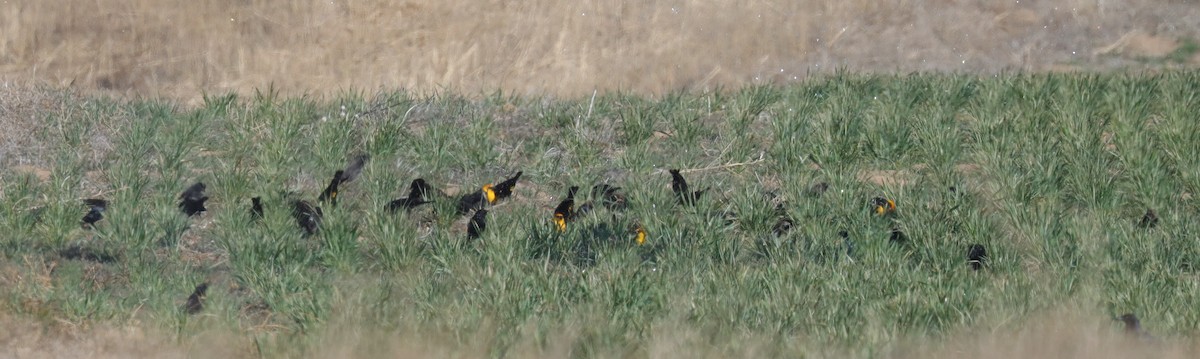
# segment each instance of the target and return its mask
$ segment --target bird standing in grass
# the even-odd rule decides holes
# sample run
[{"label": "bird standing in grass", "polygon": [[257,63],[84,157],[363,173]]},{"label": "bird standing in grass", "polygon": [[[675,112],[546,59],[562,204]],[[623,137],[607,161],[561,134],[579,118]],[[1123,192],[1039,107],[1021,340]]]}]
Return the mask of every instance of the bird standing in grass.
[{"label": "bird standing in grass", "polygon": [[467,224],[467,234],[468,239],[476,239],[480,237],[482,233],[486,228],[486,216],[489,210],[485,209],[477,209]]},{"label": "bird standing in grass", "polygon": [[293,211],[292,213],[298,224],[308,235],[312,235],[318,230],[323,214],[321,208],[314,205],[307,201],[302,200],[298,200],[293,203]]},{"label": "bird standing in grass", "polygon": [[635,223],[633,226],[634,241],[638,246],[644,245],[647,239],[647,233],[644,227],[639,223]]},{"label": "bird standing in grass", "polygon": [[333,178],[318,198],[319,202],[327,202],[331,205],[336,206],[339,187],[343,184],[351,182],[357,178],[361,173],[366,163],[369,159],[369,155],[361,154],[354,158],[348,166],[344,169],[335,171]]},{"label": "bird standing in grass", "polygon": [[1148,208],[1138,224],[1139,227],[1144,228],[1152,228],[1156,226],[1159,220],[1158,216],[1154,210]]},{"label": "bird standing in grass", "polygon": [[1126,334],[1143,341],[1152,341],[1156,340],[1155,338],[1142,328],[1139,318],[1134,313],[1126,313],[1117,318],[1124,323],[1124,331]]},{"label": "bird standing in grass", "polygon": [[94,227],[95,223],[103,219],[103,213],[106,209],[108,205],[108,201],[101,199],[84,199],[83,203],[89,207],[89,211],[81,218],[81,227],[86,228]]},{"label": "bird standing in grass", "polygon": [[417,178],[412,181],[409,187],[409,192],[408,196],[394,200],[388,203],[387,208],[389,211],[394,212],[402,208],[409,211],[421,205],[432,202],[431,195],[434,191],[432,187],[422,178]]},{"label": "bird standing in grass", "polygon": [[518,171],[514,176],[496,185],[490,184],[483,185],[480,190],[469,193],[461,197],[457,208],[459,215],[464,215],[473,210],[483,209],[488,205],[492,205],[503,199],[507,198],[511,196],[516,185],[523,172]]},{"label": "bird standing in grass", "polygon": [[627,206],[625,194],[620,193],[621,188],[608,185],[607,184],[594,185],[591,192],[593,200],[599,199],[605,207],[611,210],[624,210]]},{"label": "bird standing in grass", "polygon": [[252,197],[251,200],[252,204],[251,209],[251,218],[256,221],[262,219],[264,214],[263,209],[261,202],[261,197]]},{"label": "bird standing in grass", "polygon": [[979,244],[971,244],[968,249],[968,262],[972,269],[976,271],[980,270],[986,264],[988,257],[987,251],[983,245]]},{"label": "bird standing in grass", "polygon": [[197,182],[185,190],[180,196],[181,201],[178,205],[182,212],[189,216],[194,216],[202,212],[206,211],[205,202],[210,198],[206,196],[205,197],[204,192],[206,188],[205,184],[201,182]]},{"label": "bird standing in grass", "polygon": [[567,227],[567,223],[573,219],[574,213],[574,197],[579,188],[578,186],[573,186],[569,188],[567,197],[557,205],[553,212],[553,221],[560,233],[561,232],[565,232]]},{"label": "bird standing in grass", "polygon": [[882,197],[876,197],[871,200],[872,211],[877,215],[886,215],[895,213],[896,207],[895,202],[889,199]]},{"label": "bird standing in grass", "polygon": [[672,177],[672,190],[676,195],[680,204],[689,205],[694,205],[706,190],[701,190],[693,192],[691,191],[687,182],[681,174],[679,169],[671,169],[669,171]]},{"label": "bird standing in grass", "polygon": [[184,307],[184,312],[189,315],[193,315],[198,313],[203,310],[204,305],[203,302],[205,300],[208,283],[201,283],[195,287],[194,291],[190,294]]}]

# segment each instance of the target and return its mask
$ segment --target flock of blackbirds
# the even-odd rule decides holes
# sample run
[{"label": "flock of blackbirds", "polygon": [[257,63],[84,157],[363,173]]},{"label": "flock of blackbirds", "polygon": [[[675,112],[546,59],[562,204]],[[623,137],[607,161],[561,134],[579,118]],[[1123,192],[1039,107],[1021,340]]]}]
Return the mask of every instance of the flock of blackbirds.
[{"label": "flock of blackbirds", "polygon": [[[470,214],[466,230],[467,239],[478,239],[486,229],[488,208],[511,196],[523,173],[519,171],[514,175],[495,184],[488,183],[459,197],[457,201],[456,213],[461,216]],[[592,212],[597,204],[616,212],[625,209],[628,203],[620,188],[606,184],[598,184],[591,189],[592,200],[576,207],[576,195],[580,189],[577,185],[569,187],[566,197],[554,207],[551,221],[558,232],[565,232],[570,223]],[[421,178],[416,178],[410,184],[407,196],[390,201],[384,209],[390,212],[410,211],[449,196],[434,188]],[[318,197],[317,203],[336,206],[339,192],[342,186],[357,179],[369,159],[368,155],[357,155],[345,169],[336,170],[332,179]],[[313,235],[319,231],[323,214],[321,207],[308,200],[292,200],[292,216],[305,235]],[[205,202],[210,198],[204,194],[206,185],[198,181],[183,191],[179,197],[179,210],[190,217],[206,211]],[[670,169],[671,188],[679,205],[694,206],[709,189],[692,190],[679,169]],[[103,199],[92,198],[83,200],[88,209],[81,221],[82,228],[93,228],[102,218],[110,202]],[[978,272],[987,265],[988,255],[986,248],[980,244],[970,244],[967,249],[966,257],[969,268]],[[187,314],[195,314],[202,311],[208,283],[201,283],[193,290],[182,310]],[[771,231],[777,237],[783,236],[794,227],[794,222],[781,202],[774,207],[778,218]],[[893,200],[876,196],[868,202],[875,215],[895,218],[896,205]],[[1116,318],[1124,323],[1127,332],[1146,337],[1136,316],[1130,313]],[[633,223],[628,229],[634,243],[641,245],[646,244],[647,232],[639,223]],[[261,220],[264,214],[262,197],[251,197],[251,219]],[[1137,225],[1148,228],[1157,225],[1158,218],[1154,210],[1148,210]],[[830,188],[826,182],[818,182],[806,191],[809,196],[818,196]],[[893,220],[890,241],[903,242],[908,239]],[[99,253],[76,253],[71,257],[99,260],[114,260]],[[844,230],[837,233],[849,244],[848,233]]]}]

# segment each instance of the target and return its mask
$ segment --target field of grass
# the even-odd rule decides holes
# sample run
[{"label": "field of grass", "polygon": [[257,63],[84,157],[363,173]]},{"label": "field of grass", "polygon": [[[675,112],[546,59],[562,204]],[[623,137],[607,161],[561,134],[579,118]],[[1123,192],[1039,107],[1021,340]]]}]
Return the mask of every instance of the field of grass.
[{"label": "field of grass", "polygon": [[[577,98],[531,98],[497,93],[482,95],[347,92],[332,98],[282,97],[267,89],[250,96],[210,95],[195,109],[165,100],[116,100],[41,89],[35,110],[9,104],[30,119],[25,146],[5,151],[0,209],[0,319],[20,324],[0,332],[0,342],[22,353],[61,355],[63,346],[39,347],[53,338],[118,342],[87,346],[90,354],[137,355],[161,349],[198,356],[346,356],[797,357],[1117,356],[1147,349],[1159,357],[1193,357],[1200,323],[1200,223],[1194,219],[1200,187],[1200,71],[1116,75],[863,75],[837,73],[782,87],[751,87],[706,93],[673,93],[653,98],[616,93]],[[409,214],[383,211],[418,176],[454,196],[518,172],[525,172],[512,197],[492,207],[482,239],[470,241],[450,199]],[[551,211],[572,184],[586,189],[601,182],[622,187],[630,206],[621,212],[601,208],[558,234],[550,223]],[[306,237],[291,218],[289,200],[315,200],[333,173],[358,152],[372,156],[360,178],[342,187],[338,207],[325,206],[321,230]],[[190,219],[176,208],[178,193],[197,180],[208,184],[208,212]],[[670,188],[669,168],[682,168],[693,187],[710,189],[693,208],[677,204]],[[1125,341],[1115,316],[1135,312],[1159,343]],[[94,230],[80,229],[84,197],[112,202]],[[192,316],[180,310],[194,285],[210,283],[204,310]],[[965,259],[969,244],[984,244],[990,255],[986,268],[972,272]],[[872,215],[867,202],[877,195],[896,200],[895,218]],[[780,202],[796,227],[780,238],[771,234]],[[624,228],[636,221],[650,233],[646,245],[637,246]],[[69,259],[62,251],[75,246],[112,259]],[[251,221],[249,197],[264,197],[265,219]],[[1153,229],[1136,225],[1148,208],[1161,218]],[[908,242],[889,241],[893,224],[908,234]],[[830,189],[817,197],[806,192],[821,181]]]}]

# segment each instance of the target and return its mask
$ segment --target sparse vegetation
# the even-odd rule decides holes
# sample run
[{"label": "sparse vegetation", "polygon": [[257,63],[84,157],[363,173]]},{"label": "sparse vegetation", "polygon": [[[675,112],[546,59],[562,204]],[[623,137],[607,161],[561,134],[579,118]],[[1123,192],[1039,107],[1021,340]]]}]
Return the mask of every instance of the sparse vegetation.
[{"label": "sparse vegetation", "polygon": [[[42,150],[5,159],[0,199],[0,313],[49,326],[137,327],[183,343],[219,332],[227,347],[188,346],[185,352],[245,356],[327,356],[342,338],[355,349],[332,356],[379,356],[381,352],[415,350],[422,356],[723,357],[763,356],[918,357],[901,343],[1012,329],[1064,308],[1115,335],[1121,334],[1120,314],[1137,313],[1141,329],[1165,341],[1163,353],[1186,357],[1200,323],[1200,242],[1196,195],[1200,181],[1199,71],[1171,71],[1153,74],[864,75],[839,73],[784,87],[760,86],[715,93],[674,93],[654,98],[618,93],[563,99],[494,95],[469,98],[450,93],[423,96],[401,91],[373,94],[349,92],[330,99],[282,97],[267,89],[252,96],[209,96],[194,109],[166,100],[121,100],[47,92],[70,104],[37,110],[33,141]],[[510,198],[489,207],[485,231],[469,242],[456,197],[522,171]],[[318,230],[307,236],[292,214],[295,200],[315,202],[330,177],[358,153],[370,155],[357,179],[337,187],[337,206],[324,206]],[[606,191],[578,191],[576,201],[598,203],[559,232],[552,211],[572,185],[588,190],[598,183],[621,187],[620,208]],[[394,199],[430,192],[409,189],[416,177],[447,194],[406,212],[387,210]],[[179,211],[180,192],[197,181],[205,183],[206,211],[190,218]],[[671,186],[670,168],[683,168],[693,190],[707,190],[682,204]],[[81,228],[88,198],[107,200],[102,219]],[[986,261],[974,271],[967,257],[974,244],[986,247]],[[876,196],[894,201],[894,212],[872,207]],[[251,197],[261,197],[262,220],[253,218]],[[645,244],[638,244],[631,228],[645,228]],[[1140,225],[1149,209],[1155,214],[1154,225]],[[29,165],[50,172],[39,179]]]}]

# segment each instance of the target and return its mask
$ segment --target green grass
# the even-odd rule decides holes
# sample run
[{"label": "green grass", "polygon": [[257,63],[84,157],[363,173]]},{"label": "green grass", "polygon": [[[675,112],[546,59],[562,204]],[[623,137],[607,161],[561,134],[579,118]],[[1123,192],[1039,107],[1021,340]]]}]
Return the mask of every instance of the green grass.
[{"label": "green grass", "polygon": [[[1137,312],[1149,330],[1166,337],[1192,337],[1200,324],[1198,210],[1200,154],[1200,71],[1131,75],[1071,74],[974,76],[837,74],[783,87],[759,86],[714,93],[674,93],[651,99],[617,92],[577,99],[523,98],[500,93],[470,98],[452,94],[346,93],[333,99],[284,98],[269,90],[249,96],[210,96],[193,109],[169,101],[92,98],[44,115],[39,140],[50,149],[32,160],[53,172],[45,181],[6,168],[0,212],[0,310],[47,323],[135,324],[183,337],[218,330],[249,343],[244,355],[290,356],[310,354],[327,344],[322,333],[346,330],[430,338],[486,356],[565,351],[580,357],[647,356],[662,337],[686,332],[717,357],[754,351],[771,356],[819,355],[833,349],[852,356],[881,357],[900,338],[939,338],[967,328],[1001,327],[1070,304],[1100,318]],[[446,200],[425,211],[391,214],[382,209],[417,177],[460,193],[520,171],[525,171],[514,197],[493,208],[482,241],[465,242],[465,223]],[[317,235],[305,238],[290,216],[289,199],[315,200],[333,172],[360,151],[372,156],[361,178],[343,187],[338,208],[325,207],[324,225]],[[570,185],[579,185],[585,201],[597,182],[623,186],[631,207],[622,213],[601,210],[558,235],[549,222],[551,210]],[[704,169],[685,173],[694,188],[713,188],[695,208],[678,206],[670,190],[668,168]],[[208,183],[209,212],[190,220],[176,209],[177,194],[195,180]],[[897,200],[896,222],[911,238],[906,244],[888,243],[890,221],[870,214],[866,202],[878,194]],[[95,231],[80,230],[81,199],[98,195],[113,202]],[[781,196],[797,227],[782,239],[770,236],[775,217],[767,192]],[[119,256],[114,264],[61,259],[57,252],[75,244]],[[203,314],[187,317],[179,309],[193,287],[204,280],[212,283]],[[964,254],[972,242],[986,245],[991,265],[979,274],[969,270]],[[635,246],[624,228],[638,221],[650,232],[648,245]],[[266,218],[255,224],[248,215],[250,196],[264,197]],[[1158,228],[1142,229],[1134,225],[1148,207],[1162,216]],[[828,182],[831,190],[816,199],[804,195],[810,184]],[[894,170],[886,185],[866,180]],[[736,223],[727,225],[722,212],[737,213]],[[836,234],[847,230],[853,250]]]}]

